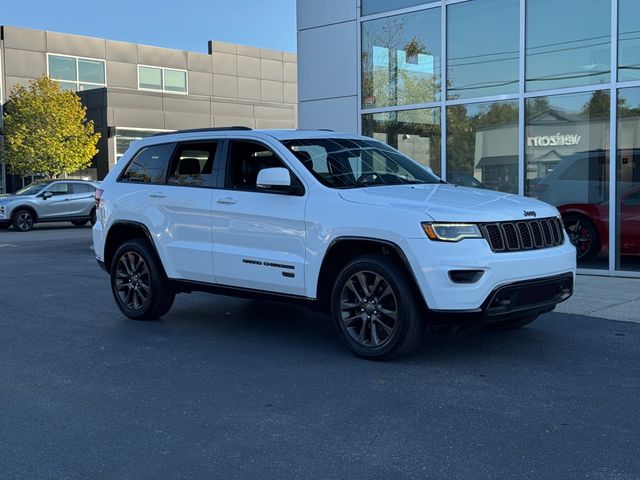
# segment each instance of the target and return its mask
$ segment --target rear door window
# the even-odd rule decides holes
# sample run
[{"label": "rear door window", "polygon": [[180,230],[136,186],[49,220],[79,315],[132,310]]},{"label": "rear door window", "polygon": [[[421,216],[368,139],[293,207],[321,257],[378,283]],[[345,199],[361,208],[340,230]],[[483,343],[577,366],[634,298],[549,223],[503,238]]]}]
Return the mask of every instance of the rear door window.
[{"label": "rear door window", "polygon": [[214,163],[218,147],[218,142],[214,141],[205,142],[189,143],[179,144],[173,156],[168,176],[167,183],[171,185],[191,186],[195,187],[214,186],[214,173],[217,167]]},{"label": "rear door window", "polygon": [[126,167],[120,178],[122,182],[138,183],[161,184],[165,183],[169,160],[174,149],[175,144],[171,143],[146,147],[139,151]]}]

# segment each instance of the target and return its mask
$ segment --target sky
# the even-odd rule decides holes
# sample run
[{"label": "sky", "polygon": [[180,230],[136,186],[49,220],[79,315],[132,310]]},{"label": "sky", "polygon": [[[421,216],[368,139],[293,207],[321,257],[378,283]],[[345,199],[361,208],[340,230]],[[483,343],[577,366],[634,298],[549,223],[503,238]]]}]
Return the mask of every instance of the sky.
[{"label": "sky", "polygon": [[107,2],[96,2],[61,0],[0,0],[0,25],[6,25],[62,32],[207,53],[207,40],[217,40],[292,52],[296,52],[296,19],[295,0],[111,0]]}]

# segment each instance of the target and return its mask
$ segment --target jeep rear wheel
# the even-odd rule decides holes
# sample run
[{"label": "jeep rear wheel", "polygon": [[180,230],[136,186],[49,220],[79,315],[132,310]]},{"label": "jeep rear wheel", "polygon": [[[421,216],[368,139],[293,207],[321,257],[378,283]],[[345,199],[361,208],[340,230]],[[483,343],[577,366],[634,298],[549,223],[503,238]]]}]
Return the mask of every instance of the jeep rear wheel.
[{"label": "jeep rear wheel", "polygon": [[406,272],[389,258],[384,255],[372,255],[359,258],[346,265],[338,276],[332,292],[332,314],[342,340],[351,351],[364,358],[376,360],[385,360],[412,351],[420,342],[424,328],[424,323],[414,287]]},{"label": "jeep rear wheel", "polygon": [[175,300],[175,293],[172,289],[159,261],[146,240],[135,239],[126,242],[117,249],[110,268],[112,292],[120,310],[128,317],[135,320],[152,320],[162,316],[168,312]]}]

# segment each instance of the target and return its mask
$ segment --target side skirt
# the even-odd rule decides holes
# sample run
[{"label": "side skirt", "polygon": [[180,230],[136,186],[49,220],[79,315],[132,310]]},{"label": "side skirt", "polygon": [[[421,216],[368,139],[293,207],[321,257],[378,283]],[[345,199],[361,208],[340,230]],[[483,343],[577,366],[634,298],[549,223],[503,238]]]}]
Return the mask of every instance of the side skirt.
[{"label": "side skirt", "polygon": [[257,299],[297,304],[318,312],[321,311],[319,302],[315,299],[301,296],[282,294],[278,293],[252,289],[216,284],[183,280],[169,279],[172,287],[178,293],[191,293],[195,291],[246,299]]}]

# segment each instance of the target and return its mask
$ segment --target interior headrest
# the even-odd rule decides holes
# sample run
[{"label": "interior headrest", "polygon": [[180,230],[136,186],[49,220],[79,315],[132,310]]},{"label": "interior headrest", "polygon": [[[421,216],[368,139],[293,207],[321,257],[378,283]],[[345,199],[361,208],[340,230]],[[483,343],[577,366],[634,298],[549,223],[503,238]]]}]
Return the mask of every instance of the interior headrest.
[{"label": "interior headrest", "polygon": [[194,158],[185,158],[180,160],[178,170],[178,174],[183,175],[199,175],[201,172],[201,167],[199,159]]}]

